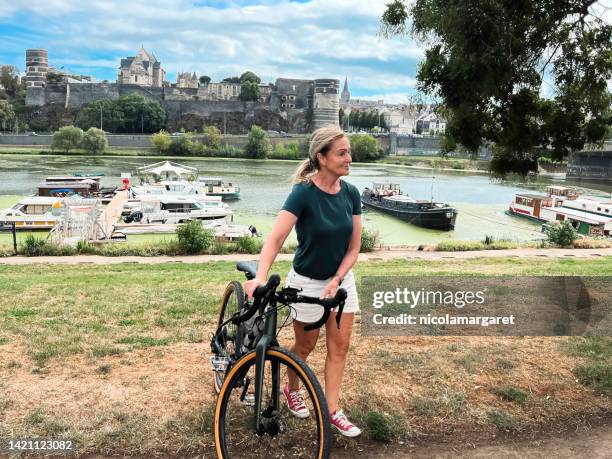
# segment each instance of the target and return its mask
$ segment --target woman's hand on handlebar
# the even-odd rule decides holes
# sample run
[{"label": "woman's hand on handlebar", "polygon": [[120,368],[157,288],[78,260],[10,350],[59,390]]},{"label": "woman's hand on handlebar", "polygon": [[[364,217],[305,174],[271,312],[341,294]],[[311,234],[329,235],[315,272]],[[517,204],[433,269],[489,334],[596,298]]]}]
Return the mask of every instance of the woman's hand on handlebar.
[{"label": "woman's hand on handlebar", "polygon": [[244,289],[246,294],[249,299],[253,298],[256,288],[263,285],[266,285],[266,280],[263,280],[256,278],[255,279],[249,280],[244,283]]},{"label": "woman's hand on handlebar", "polygon": [[335,296],[340,284],[340,281],[338,277],[334,276],[327,285],[322,293],[320,297],[320,299],[332,298]]}]

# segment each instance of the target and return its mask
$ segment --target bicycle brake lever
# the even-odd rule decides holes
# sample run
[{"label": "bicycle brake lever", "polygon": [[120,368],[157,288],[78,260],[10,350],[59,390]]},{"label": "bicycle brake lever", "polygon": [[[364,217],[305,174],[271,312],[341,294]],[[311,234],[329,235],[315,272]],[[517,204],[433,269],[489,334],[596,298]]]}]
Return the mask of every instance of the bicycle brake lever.
[{"label": "bicycle brake lever", "polygon": [[343,311],[345,303],[345,301],[341,301],[339,305],[338,304],[338,308],[335,319],[336,320],[337,328],[338,329],[340,329],[340,324],[341,318]]}]

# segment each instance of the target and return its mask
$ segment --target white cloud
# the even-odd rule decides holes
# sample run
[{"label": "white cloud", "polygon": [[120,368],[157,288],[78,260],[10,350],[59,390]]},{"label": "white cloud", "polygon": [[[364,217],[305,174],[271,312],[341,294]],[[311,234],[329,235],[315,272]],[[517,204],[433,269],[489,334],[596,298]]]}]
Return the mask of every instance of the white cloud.
[{"label": "white cloud", "polygon": [[311,78],[350,75],[353,82],[352,89],[375,89],[386,91],[413,85],[412,76],[390,70],[388,66],[380,73],[381,64],[401,60],[419,60],[423,54],[422,50],[408,39],[384,40],[377,36],[379,19],[389,0],[314,0],[307,3],[262,1],[259,5],[240,6],[239,2],[228,2],[231,6],[224,8],[194,6],[192,1],[135,0],[130,2],[114,0],[47,0],[43,2],[16,0],[10,3],[0,0],[0,7],[7,4],[4,14],[24,13],[32,17],[30,27],[40,30],[51,61],[57,64],[77,65],[82,56],[82,66],[92,67],[103,51],[100,67],[109,68],[109,59],[117,58],[114,68],[118,66],[120,57],[135,54],[141,45],[156,55],[169,74],[186,71],[209,75],[215,79],[239,74],[248,69],[255,71],[266,81],[272,81],[280,76]]}]

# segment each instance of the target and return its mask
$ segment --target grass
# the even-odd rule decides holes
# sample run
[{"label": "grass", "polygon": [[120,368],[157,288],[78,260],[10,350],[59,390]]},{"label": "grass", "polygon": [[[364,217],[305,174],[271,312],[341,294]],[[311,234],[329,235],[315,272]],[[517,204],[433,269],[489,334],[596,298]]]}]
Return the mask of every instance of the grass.
[{"label": "grass", "polygon": [[493,409],[487,413],[488,417],[492,424],[496,426],[500,430],[509,431],[516,430],[520,427],[520,423],[516,417],[502,410]]},{"label": "grass", "polygon": [[[41,390],[56,391],[60,375],[70,375],[64,384],[79,384],[81,378],[95,380],[97,394],[86,400],[95,401],[85,419],[54,408],[25,409],[9,423],[16,433],[35,436],[56,435],[78,438],[85,453],[132,455],[150,457],[210,453],[213,397],[206,360],[208,334],[215,324],[219,298],[227,281],[243,278],[230,261],[197,264],[37,265],[21,266],[0,265],[0,289],[4,295],[0,307],[0,337],[11,349],[19,345],[19,357],[10,354],[0,366],[10,377],[0,384],[14,384],[26,375],[23,388],[33,378],[40,381]],[[379,442],[395,442],[425,434],[433,436],[466,430],[470,436],[493,430],[517,432],[531,420],[546,424],[553,415],[580,417],[581,411],[610,406],[602,395],[609,395],[612,338],[560,338],[556,356],[569,365],[559,371],[536,360],[537,371],[533,371],[534,360],[542,356],[537,345],[556,351],[555,338],[489,338],[481,342],[474,338],[423,337],[391,338],[354,337],[362,345],[359,353],[350,354],[361,362],[350,361],[342,401],[350,418],[364,429],[364,437]],[[354,269],[358,280],[382,273],[411,276],[500,274],[511,275],[612,275],[612,256],[585,260],[498,258],[443,260],[398,260],[359,262]],[[104,400],[105,387],[124,389],[130,395],[124,400]],[[290,262],[277,262],[270,272],[287,273]],[[190,374],[175,383],[183,358]],[[156,416],[155,403],[169,407],[166,416]],[[309,360],[319,375],[324,358]],[[148,400],[144,408],[132,399],[140,394]],[[564,393],[580,394],[576,406]],[[556,394],[543,412],[544,396]],[[15,407],[7,407],[7,420],[14,416]],[[189,360],[184,351],[190,349],[197,360]],[[84,401],[80,393],[76,410],[80,410]]]},{"label": "grass", "polygon": [[597,392],[612,395],[612,337],[587,337],[585,338],[577,338],[569,343],[565,343],[562,348],[567,354],[580,358],[580,363],[572,370],[580,383],[591,388]]},{"label": "grass", "polygon": [[502,240],[494,241],[488,244],[481,241],[457,240],[446,240],[438,243],[435,247],[435,251],[467,251],[490,250],[515,249],[521,247],[534,247],[535,243],[519,243],[514,241]]},{"label": "grass", "polygon": [[371,440],[387,443],[405,437],[410,431],[407,419],[402,415],[397,413],[392,415],[376,410],[364,410],[357,408],[351,408],[347,414],[352,421],[363,427],[365,437]]},{"label": "grass", "polygon": [[580,382],[586,386],[592,387],[595,391],[607,394],[612,394],[612,365],[609,363],[595,363],[593,364],[586,364],[577,366],[573,371],[578,378]]},{"label": "grass", "polygon": [[[3,300],[0,304],[0,326],[5,340],[21,339],[29,355],[41,366],[51,359],[77,353],[98,357],[121,354],[140,347],[161,346],[181,342],[196,342],[205,338],[196,332],[205,324],[215,322],[219,298],[226,283],[231,280],[242,278],[232,262],[212,262],[203,264],[115,265],[50,265],[16,266],[0,265],[0,289],[3,293]],[[463,275],[467,274],[612,275],[612,265],[608,256],[576,263],[569,259],[515,259],[491,258],[476,260],[413,260],[408,264],[402,260],[374,261],[356,264],[355,271],[358,277],[390,272],[396,275]],[[411,356],[396,357],[380,351],[375,356],[388,366],[412,367],[420,365],[419,357]],[[458,355],[455,359],[456,364],[471,373],[478,369],[478,351]],[[289,262],[279,262],[274,265],[273,272],[286,273],[289,269]]]},{"label": "grass", "polygon": [[612,247],[612,241],[608,240],[601,239],[587,238],[581,238],[575,240],[572,244],[574,248],[583,249],[608,248]]},{"label": "grass", "polygon": [[520,389],[512,386],[502,386],[493,388],[492,392],[501,398],[506,401],[515,402],[521,405],[525,404],[528,398],[528,394]]}]

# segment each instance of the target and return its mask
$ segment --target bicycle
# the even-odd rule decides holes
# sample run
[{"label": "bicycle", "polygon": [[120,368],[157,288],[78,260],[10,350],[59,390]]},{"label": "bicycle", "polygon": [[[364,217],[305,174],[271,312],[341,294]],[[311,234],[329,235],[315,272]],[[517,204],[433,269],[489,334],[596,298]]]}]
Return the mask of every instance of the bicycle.
[{"label": "bicycle", "polygon": [[[235,281],[229,283],[224,293],[217,328],[211,340],[211,347],[215,389],[219,392],[214,414],[215,447],[219,458],[242,457],[258,458],[255,447],[264,448],[261,457],[274,457],[275,451],[282,457],[315,457],[320,459],[329,457],[331,446],[331,428],[326,400],[320,384],[310,368],[290,352],[279,346],[277,335],[284,325],[277,330],[278,310],[296,303],[320,304],[324,309],[322,317],[316,322],[305,326],[305,330],[314,330],[326,323],[333,309],[337,308],[336,323],[338,328],[347,295],[345,289],[338,289],[334,298],[322,299],[299,295],[300,290],[292,288],[277,289],[281,278],[274,273],[266,284],[257,288],[252,303],[246,300],[241,284]],[[309,412],[309,416],[298,418],[280,401],[281,383],[292,376],[296,377],[302,390],[302,399]],[[247,280],[255,278],[257,265],[247,262],[238,262],[237,269],[245,273]]]}]

